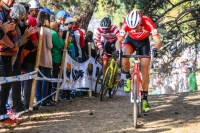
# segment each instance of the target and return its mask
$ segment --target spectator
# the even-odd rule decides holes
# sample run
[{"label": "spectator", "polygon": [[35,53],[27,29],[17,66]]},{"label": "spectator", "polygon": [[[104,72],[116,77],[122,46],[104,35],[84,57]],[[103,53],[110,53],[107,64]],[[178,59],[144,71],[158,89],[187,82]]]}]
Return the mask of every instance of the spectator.
[{"label": "spectator", "polygon": [[188,84],[189,87],[189,90],[192,91],[196,91],[197,89],[197,83],[195,73],[193,72],[191,67],[188,67],[187,70],[188,76],[189,74],[188,81],[189,86]]},{"label": "spectator", "polygon": [[96,47],[93,39],[93,32],[91,31],[87,31],[85,39],[85,44],[86,54],[89,55],[88,50],[88,43],[91,43],[91,55],[94,59],[96,57],[96,53],[97,53]]},{"label": "spectator", "polygon": [[63,25],[66,20],[69,16],[67,12],[64,10],[59,10],[56,14],[56,15],[55,19],[59,26],[59,32],[61,30],[62,31],[66,30],[65,29]]},{"label": "spectator", "polygon": [[[87,50],[85,45],[82,49],[81,47],[82,53],[82,62],[85,62],[88,58],[88,53],[87,55],[88,51],[88,48]],[[85,41],[86,33],[85,29],[81,29],[82,33],[83,31],[83,37]]]},{"label": "spectator", "polygon": [[[30,40],[27,42],[22,51],[21,60],[22,64],[22,68],[23,68],[25,72],[30,72],[34,71],[36,58],[37,51],[36,49],[38,45],[39,40],[38,31],[30,36]],[[27,26],[30,27],[37,27],[37,23],[36,19],[38,15],[39,9],[41,8],[40,3],[36,0],[31,0],[28,4],[30,5],[29,10],[28,20],[25,19],[27,18],[23,18],[22,23],[24,23],[23,25],[23,29],[26,28],[26,23],[26,21],[28,25]],[[33,82],[32,78],[31,80],[27,80],[23,81],[24,99],[24,106],[27,110],[29,107],[31,92],[32,80]],[[37,110],[38,108],[37,106],[33,108],[33,110]]]},{"label": "spectator", "polygon": [[[20,46],[24,45],[27,41],[27,37],[28,37],[32,34],[38,31],[37,30],[37,29],[32,28],[26,29],[23,35],[21,35],[21,32],[18,26],[18,24],[21,20],[24,15],[26,14],[26,10],[23,5],[19,4],[15,4],[12,8],[11,13],[10,11],[10,16],[15,24],[16,24],[15,31],[12,31],[13,36],[15,35],[15,43],[19,43],[18,44],[17,50],[18,54],[13,56],[12,59],[12,66],[13,64],[12,74],[13,76],[20,75],[21,73],[21,63],[20,59],[21,55],[21,51],[18,50]],[[13,107],[13,111],[15,112],[19,112],[24,110],[23,103],[22,105],[21,98],[21,82],[13,82],[12,85],[12,91]],[[13,34],[14,32],[15,34]]]},{"label": "spectator", "polygon": [[[70,34],[69,33],[68,42],[68,49],[67,47],[69,55],[75,60],[78,55],[78,48],[76,42],[75,35],[72,29],[75,23],[75,20],[73,18],[69,18],[64,22],[64,26],[65,30],[64,29],[62,38],[66,44],[66,37],[68,30]],[[61,100],[65,98],[66,98],[67,101],[71,101],[71,96],[70,98],[71,90],[61,90],[60,100]]]},{"label": "spectator", "polygon": [[[1,24],[4,23],[6,24],[1,25],[0,34],[1,43],[0,46],[1,49],[0,54],[0,77],[7,77],[11,76],[12,72],[12,70],[11,59],[13,55],[16,55],[16,51],[15,47],[16,47],[15,43],[11,42],[12,38],[10,35],[8,39],[8,36],[4,34],[6,33],[11,34],[10,31],[13,30],[14,30],[15,24],[11,23],[12,24],[5,23],[8,21],[12,21],[9,15],[10,10],[8,9],[12,7],[15,1],[16,0],[1,0],[0,5],[0,16]],[[10,89],[11,89],[11,83],[4,83],[6,84],[1,84],[0,95],[0,115],[3,115],[7,113],[6,106],[6,102],[8,98]],[[0,124],[6,126],[13,126],[19,123],[19,122],[16,118],[14,119],[7,118],[5,119],[0,120]]]},{"label": "spectator", "polygon": [[[50,15],[51,15],[55,14],[48,9],[46,8],[42,8],[39,13],[37,18],[38,26],[40,29],[43,25],[44,29],[43,36],[43,40],[42,44],[40,60],[39,65],[39,69],[43,75],[47,77],[48,78],[50,78],[50,75],[52,67],[52,59],[51,50],[53,46],[52,41],[52,37],[50,27]],[[38,80],[36,86],[36,93],[35,91],[36,102],[38,102],[47,97],[48,92],[48,88],[49,82],[47,81],[42,81]],[[42,101],[41,105],[44,106],[55,106],[55,103],[51,101],[47,100],[43,101]],[[39,73],[38,76],[41,77],[43,76]]]},{"label": "spectator", "polygon": [[85,29],[81,29],[81,31],[83,32],[83,36],[85,40],[86,34],[86,33]]},{"label": "spectator", "polygon": [[79,57],[78,55],[77,61],[80,63],[82,63],[82,50],[80,49],[84,48],[85,45],[83,32],[82,32],[79,27],[80,26],[81,18],[79,16],[75,16],[73,17],[75,20],[75,24],[73,28],[73,29],[75,36],[78,49]]},{"label": "spectator", "polygon": [[74,54],[75,58],[73,58],[73,59],[77,58],[79,54],[78,51],[78,47],[76,42],[75,35],[72,29],[75,23],[75,20],[73,18],[69,18],[65,21],[64,26],[65,30],[63,32],[63,37],[62,37],[65,41],[66,37],[66,34],[68,30],[70,33],[71,38],[72,36],[72,41],[71,41],[74,47],[74,52],[75,56]]},{"label": "spectator", "polygon": [[[53,73],[52,77],[54,78],[58,78],[59,70],[59,68],[61,64],[62,59],[61,50],[63,49],[64,43],[63,39],[62,38],[62,33],[64,32],[59,32],[59,35],[58,32],[58,24],[55,22],[51,22],[50,25],[52,37],[53,48],[51,49],[52,57],[53,66],[53,70],[52,74]],[[52,87],[51,92],[52,92],[56,91],[57,85],[57,83],[52,83]],[[54,99],[54,97],[51,98]]]}]

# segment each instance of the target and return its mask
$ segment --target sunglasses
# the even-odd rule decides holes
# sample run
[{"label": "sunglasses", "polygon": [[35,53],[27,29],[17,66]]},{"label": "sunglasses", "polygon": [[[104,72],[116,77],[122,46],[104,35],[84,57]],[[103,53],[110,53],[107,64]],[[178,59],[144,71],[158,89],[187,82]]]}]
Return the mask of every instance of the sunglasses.
[{"label": "sunglasses", "polygon": [[75,22],[71,22],[68,24],[75,24]]},{"label": "sunglasses", "polygon": [[71,23],[66,23],[63,25],[67,26],[69,24],[73,24],[74,26],[75,22],[69,22]]},{"label": "sunglasses", "polygon": [[108,28],[102,28],[102,30],[106,31],[110,28],[106,27]]}]

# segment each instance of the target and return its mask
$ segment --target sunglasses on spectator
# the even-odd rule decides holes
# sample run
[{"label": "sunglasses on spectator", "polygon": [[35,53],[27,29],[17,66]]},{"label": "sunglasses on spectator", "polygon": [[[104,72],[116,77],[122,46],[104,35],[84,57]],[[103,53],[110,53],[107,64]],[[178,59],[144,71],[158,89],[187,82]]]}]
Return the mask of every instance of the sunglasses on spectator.
[{"label": "sunglasses on spectator", "polygon": [[68,24],[75,24],[75,22],[71,22]]},{"label": "sunglasses on spectator", "polygon": [[75,22],[69,22],[71,23],[66,23],[63,25],[67,26],[69,24],[75,24]]}]

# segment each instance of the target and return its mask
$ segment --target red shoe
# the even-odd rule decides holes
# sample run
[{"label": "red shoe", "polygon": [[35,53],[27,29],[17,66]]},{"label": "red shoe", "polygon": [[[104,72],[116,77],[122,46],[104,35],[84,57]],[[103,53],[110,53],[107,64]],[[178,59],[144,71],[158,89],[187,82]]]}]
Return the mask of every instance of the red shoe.
[{"label": "red shoe", "polygon": [[14,113],[12,109],[8,110],[7,109],[7,114],[13,114]]},{"label": "red shoe", "polygon": [[18,123],[19,125],[19,119],[18,121],[15,117],[15,119],[8,118],[2,122],[0,122],[1,125],[3,126],[12,127],[17,125]]}]

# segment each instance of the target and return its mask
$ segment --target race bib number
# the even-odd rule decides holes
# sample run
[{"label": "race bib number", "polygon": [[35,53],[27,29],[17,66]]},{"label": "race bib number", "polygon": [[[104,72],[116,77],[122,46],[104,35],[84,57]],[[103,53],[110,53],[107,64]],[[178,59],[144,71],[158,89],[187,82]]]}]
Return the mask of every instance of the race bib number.
[{"label": "race bib number", "polygon": [[127,33],[123,30],[120,30],[120,36],[123,36],[123,38],[126,34]]}]

